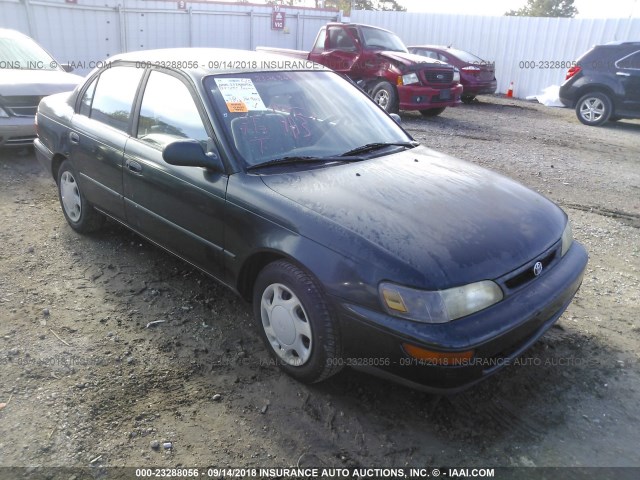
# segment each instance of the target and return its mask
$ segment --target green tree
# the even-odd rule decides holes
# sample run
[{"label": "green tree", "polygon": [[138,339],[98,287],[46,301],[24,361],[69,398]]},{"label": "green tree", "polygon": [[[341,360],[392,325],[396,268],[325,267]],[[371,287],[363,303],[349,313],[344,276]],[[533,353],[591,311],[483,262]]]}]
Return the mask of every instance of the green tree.
[{"label": "green tree", "polygon": [[574,5],[574,0],[527,0],[527,4],[523,7],[517,10],[511,10],[505,13],[506,16],[548,17],[567,17],[572,18],[579,12]]},{"label": "green tree", "polygon": [[359,10],[371,10],[394,11],[406,11],[406,8],[401,5],[398,0],[325,0],[325,8],[333,8],[344,11],[348,16],[352,8]]}]

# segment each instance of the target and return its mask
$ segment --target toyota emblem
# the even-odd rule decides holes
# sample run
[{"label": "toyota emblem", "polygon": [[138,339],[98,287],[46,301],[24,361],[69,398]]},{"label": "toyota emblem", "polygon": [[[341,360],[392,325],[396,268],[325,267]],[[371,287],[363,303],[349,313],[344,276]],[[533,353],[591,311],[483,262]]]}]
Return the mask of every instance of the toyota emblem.
[{"label": "toyota emblem", "polygon": [[533,268],[533,272],[536,277],[540,275],[542,273],[543,267],[542,263],[539,261],[535,263]]}]

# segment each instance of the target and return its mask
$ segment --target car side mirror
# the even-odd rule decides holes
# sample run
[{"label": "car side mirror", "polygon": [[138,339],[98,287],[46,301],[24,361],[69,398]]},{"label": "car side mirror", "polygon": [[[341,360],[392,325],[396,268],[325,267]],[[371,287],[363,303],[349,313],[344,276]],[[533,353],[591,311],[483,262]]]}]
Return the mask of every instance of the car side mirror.
[{"label": "car side mirror", "polygon": [[180,166],[202,167],[220,172],[225,171],[220,157],[214,147],[212,152],[206,154],[199,142],[194,140],[185,140],[183,141],[177,141],[170,144],[165,147],[162,154],[164,161],[171,165]]},{"label": "car side mirror", "polygon": [[401,123],[401,118],[398,114],[394,113],[390,113],[389,115],[399,126]]}]

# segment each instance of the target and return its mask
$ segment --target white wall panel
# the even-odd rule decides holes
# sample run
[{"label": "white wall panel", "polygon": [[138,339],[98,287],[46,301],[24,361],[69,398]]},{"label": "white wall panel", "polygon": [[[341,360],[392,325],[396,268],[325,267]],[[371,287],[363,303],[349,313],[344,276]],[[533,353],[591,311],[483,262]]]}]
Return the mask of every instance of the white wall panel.
[{"label": "white wall panel", "polygon": [[[397,12],[378,12],[353,10],[350,21],[382,27],[394,31],[409,45],[429,44],[450,45],[472,52],[486,60],[495,62],[499,93],[505,93],[512,80],[515,87],[514,94],[520,98],[539,93],[546,87],[563,83],[567,68],[546,68],[538,62],[574,61],[592,46],[612,41],[631,40],[640,41],[640,19],[588,19],[497,17]],[[533,62],[534,68],[530,68],[522,62]]]},{"label": "white wall panel", "polygon": [[[337,12],[298,8],[284,8],[287,30],[271,30],[271,7],[228,3],[187,3],[188,11],[178,11],[176,1],[114,0],[80,0],[80,4],[68,4],[63,0],[0,0],[0,27],[14,28],[32,36],[63,62],[85,62],[103,60],[122,51],[184,46],[253,49],[257,46],[267,46],[310,50],[319,27],[337,18]],[[514,82],[516,96],[523,97],[539,93],[547,86],[562,83],[567,68],[543,68],[538,62],[574,61],[592,45],[617,40],[640,40],[640,19],[582,19],[495,17],[396,12],[378,12],[353,10],[350,21],[380,26],[396,32],[408,45],[427,44],[453,45],[495,62],[499,92],[505,93],[510,82]],[[523,62],[533,62],[533,68],[528,68]]]}]

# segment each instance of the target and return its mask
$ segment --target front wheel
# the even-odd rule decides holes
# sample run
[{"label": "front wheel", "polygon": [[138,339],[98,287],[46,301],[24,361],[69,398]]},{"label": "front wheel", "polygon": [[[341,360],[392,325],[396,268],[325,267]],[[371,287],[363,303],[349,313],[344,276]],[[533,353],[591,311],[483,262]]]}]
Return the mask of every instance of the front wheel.
[{"label": "front wheel", "polygon": [[446,107],[439,107],[441,108],[436,108],[420,110],[420,113],[425,117],[434,117],[439,115],[444,111]]},{"label": "front wheel", "polygon": [[105,219],[103,215],[96,211],[90,203],[85,198],[77,181],[78,177],[70,161],[65,160],[59,168],[57,180],[59,198],[65,218],[71,227],[78,232],[83,233],[88,233],[99,229],[103,224]]},{"label": "front wheel", "polygon": [[398,100],[395,88],[388,82],[382,81],[375,85],[371,91],[371,96],[376,104],[383,108],[388,113],[398,113]]},{"label": "front wheel", "polygon": [[580,122],[586,125],[593,126],[598,126],[606,122],[612,114],[612,102],[606,94],[599,92],[592,92],[585,95],[578,100],[576,107],[576,115]]},{"label": "front wheel", "polygon": [[253,301],[254,317],[267,348],[281,369],[294,378],[305,383],[319,382],[337,373],[341,368],[340,356],[341,350],[341,342],[336,320],[317,281],[310,275],[291,263],[280,259],[266,266],[259,274],[254,287]]}]

